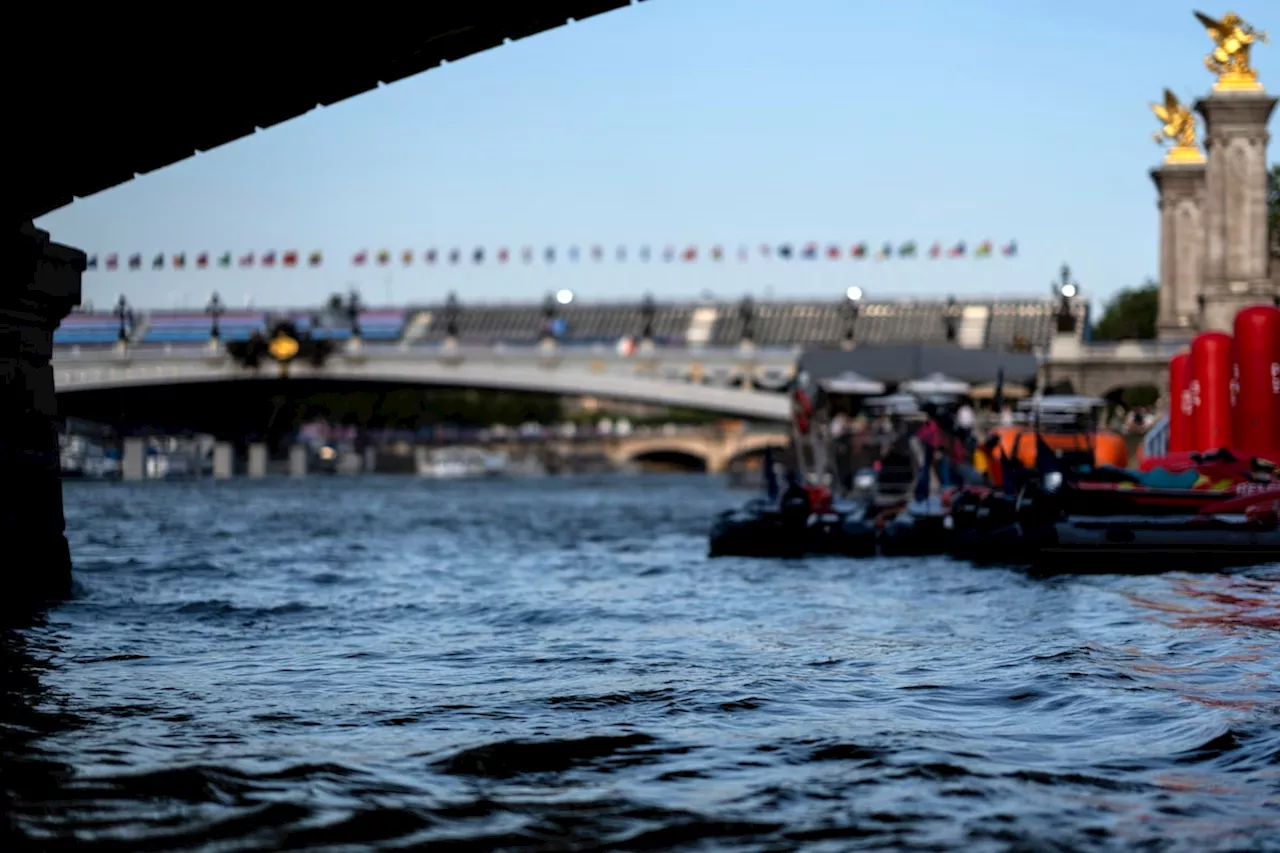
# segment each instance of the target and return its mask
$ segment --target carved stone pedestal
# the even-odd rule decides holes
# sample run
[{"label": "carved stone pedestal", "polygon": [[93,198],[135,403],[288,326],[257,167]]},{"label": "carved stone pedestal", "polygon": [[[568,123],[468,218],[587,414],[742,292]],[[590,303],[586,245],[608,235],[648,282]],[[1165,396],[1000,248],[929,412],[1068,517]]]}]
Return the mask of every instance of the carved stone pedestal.
[{"label": "carved stone pedestal", "polygon": [[49,601],[67,597],[71,590],[71,561],[65,533],[58,441],[55,427],[56,405],[53,368],[50,364],[53,332],[71,309],[80,303],[82,274],[87,258],[81,250],[51,242],[49,234],[27,222],[9,236],[10,277],[0,285],[0,547],[7,556],[0,563],[0,616],[20,614]]},{"label": "carved stone pedestal", "polygon": [[1205,184],[1205,254],[1202,295],[1205,301],[1201,329],[1231,332],[1236,312],[1250,304],[1270,303],[1275,298],[1274,287],[1269,277],[1269,254],[1267,216],[1267,147],[1270,137],[1266,126],[1278,99],[1260,91],[1218,91],[1195,104],[1205,121],[1207,161]]},{"label": "carved stone pedestal", "polygon": [[1158,332],[1161,339],[1189,339],[1197,330],[1200,312],[1198,298],[1201,292],[1204,267],[1204,221],[1203,214],[1206,164],[1191,162],[1167,162],[1149,173],[1159,192],[1160,228],[1160,255]]}]

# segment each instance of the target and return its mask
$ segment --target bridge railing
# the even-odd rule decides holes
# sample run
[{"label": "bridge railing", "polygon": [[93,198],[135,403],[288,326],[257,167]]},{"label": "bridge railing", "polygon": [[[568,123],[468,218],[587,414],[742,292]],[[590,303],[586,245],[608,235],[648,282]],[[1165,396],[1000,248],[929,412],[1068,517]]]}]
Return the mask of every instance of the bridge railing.
[{"label": "bridge railing", "polygon": [[1141,447],[1143,458],[1150,458],[1163,456],[1168,453],[1170,427],[1168,415],[1161,415],[1143,437]]}]

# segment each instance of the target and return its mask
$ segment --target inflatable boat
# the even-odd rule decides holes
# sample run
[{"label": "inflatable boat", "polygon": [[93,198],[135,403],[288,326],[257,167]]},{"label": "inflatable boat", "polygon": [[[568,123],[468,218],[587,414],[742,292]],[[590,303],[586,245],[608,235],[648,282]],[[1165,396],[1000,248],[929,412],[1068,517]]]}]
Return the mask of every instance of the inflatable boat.
[{"label": "inflatable boat", "polygon": [[869,516],[865,504],[856,503],[819,506],[815,512],[810,503],[794,498],[777,501],[761,498],[750,501],[743,508],[724,511],[713,522],[709,538],[709,557],[732,556],[770,558],[796,558],[812,554],[866,557],[876,554],[876,529],[874,519]]}]

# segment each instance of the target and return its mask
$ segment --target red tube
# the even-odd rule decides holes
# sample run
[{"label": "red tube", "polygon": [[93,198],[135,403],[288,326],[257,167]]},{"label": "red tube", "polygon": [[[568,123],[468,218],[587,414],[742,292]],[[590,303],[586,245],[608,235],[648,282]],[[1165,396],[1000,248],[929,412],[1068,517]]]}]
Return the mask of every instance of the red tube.
[{"label": "red tube", "polygon": [[1175,355],[1169,362],[1169,428],[1168,453],[1179,453],[1191,450],[1193,433],[1192,422],[1191,396],[1189,387],[1190,379],[1190,353],[1185,352]]},{"label": "red tube", "polygon": [[1193,410],[1193,450],[1205,451],[1228,447],[1232,445],[1230,385],[1233,360],[1233,344],[1231,336],[1221,332],[1204,332],[1194,338],[1191,345],[1191,383]]},{"label": "red tube", "polygon": [[1242,452],[1260,456],[1280,462],[1280,308],[1256,304],[1237,313],[1234,325],[1234,342],[1235,358],[1232,387],[1234,445]]}]

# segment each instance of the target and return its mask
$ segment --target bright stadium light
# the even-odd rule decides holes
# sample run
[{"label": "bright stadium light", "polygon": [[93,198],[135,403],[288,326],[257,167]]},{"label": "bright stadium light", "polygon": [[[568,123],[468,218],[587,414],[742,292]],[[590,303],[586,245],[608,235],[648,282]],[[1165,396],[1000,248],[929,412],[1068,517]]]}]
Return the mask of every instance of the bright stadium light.
[{"label": "bright stadium light", "polygon": [[574,295],[569,289],[560,289],[556,295],[556,301],[562,305],[568,305],[573,301]]},{"label": "bright stadium light", "polygon": [[846,298],[855,302],[861,300],[863,296],[863,293],[860,287],[856,286],[849,286],[846,291]]}]

